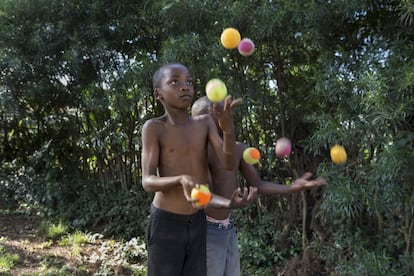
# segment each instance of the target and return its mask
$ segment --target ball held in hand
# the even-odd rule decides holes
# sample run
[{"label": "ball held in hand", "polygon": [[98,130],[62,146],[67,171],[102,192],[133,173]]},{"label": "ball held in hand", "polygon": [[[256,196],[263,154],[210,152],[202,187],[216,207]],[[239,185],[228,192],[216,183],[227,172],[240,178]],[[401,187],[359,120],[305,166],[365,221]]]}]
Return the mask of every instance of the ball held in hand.
[{"label": "ball held in hand", "polygon": [[209,100],[214,103],[223,101],[227,95],[227,88],[224,82],[219,79],[215,78],[208,81],[206,85],[206,94]]},{"label": "ball held in hand", "polygon": [[199,207],[202,207],[207,205],[210,201],[212,196],[208,186],[204,185],[205,184],[201,184],[197,187],[194,187],[191,192],[191,198],[194,200],[196,200],[195,205]]},{"label": "ball held in hand", "polygon": [[276,156],[280,158],[284,158],[290,155],[292,147],[290,140],[287,138],[283,137],[277,140],[275,150]]},{"label": "ball held in hand", "polygon": [[237,47],[240,54],[244,56],[250,56],[255,50],[255,46],[252,40],[248,38],[243,38],[239,43]]},{"label": "ball held in hand", "polygon": [[243,153],[243,158],[245,162],[252,165],[257,163],[260,161],[261,155],[259,150],[253,147],[248,147],[250,148],[246,148]]},{"label": "ball held in hand", "polygon": [[338,144],[335,144],[330,150],[330,155],[333,162],[334,163],[339,165],[340,164],[344,164],[347,160],[347,155],[346,151],[344,147]]},{"label": "ball held in hand", "polygon": [[241,39],[241,36],[238,30],[234,28],[229,27],[229,28],[224,29],[221,35],[221,42],[223,46],[227,49],[235,49],[238,45]]}]

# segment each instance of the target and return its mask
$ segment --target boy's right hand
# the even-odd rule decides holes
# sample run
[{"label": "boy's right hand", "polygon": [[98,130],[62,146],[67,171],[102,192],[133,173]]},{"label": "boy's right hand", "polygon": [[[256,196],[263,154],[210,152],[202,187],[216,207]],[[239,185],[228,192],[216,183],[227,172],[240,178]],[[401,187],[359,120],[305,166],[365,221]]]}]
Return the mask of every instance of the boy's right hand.
[{"label": "boy's right hand", "polygon": [[232,95],[227,95],[224,101],[224,104],[220,104],[214,103],[211,109],[210,110],[211,115],[217,119],[220,127],[223,131],[224,132],[230,132],[234,131],[233,120],[233,112],[234,108],[242,102],[242,99],[240,98],[233,100],[231,96]]},{"label": "boy's right hand", "polygon": [[231,199],[230,208],[232,209],[241,208],[246,206],[255,200],[258,192],[257,187],[251,186],[248,188],[244,187],[242,192],[241,188],[236,189]]},{"label": "boy's right hand", "polygon": [[195,178],[189,175],[182,175],[180,178],[180,183],[181,183],[186,200],[190,202],[194,202],[194,201],[191,197],[191,193],[192,189],[198,185],[198,183]]}]

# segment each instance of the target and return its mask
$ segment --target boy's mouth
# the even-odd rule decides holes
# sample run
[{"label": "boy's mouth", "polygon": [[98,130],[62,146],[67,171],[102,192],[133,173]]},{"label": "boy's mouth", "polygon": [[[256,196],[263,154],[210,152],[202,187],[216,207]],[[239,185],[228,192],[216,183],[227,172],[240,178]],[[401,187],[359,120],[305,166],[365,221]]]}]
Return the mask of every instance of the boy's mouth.
[{"label": "boy's mouth", "polygon": [[179,97],[186,100],[191,100],[192,98],[192,96],[190,95],[183,95]]}]

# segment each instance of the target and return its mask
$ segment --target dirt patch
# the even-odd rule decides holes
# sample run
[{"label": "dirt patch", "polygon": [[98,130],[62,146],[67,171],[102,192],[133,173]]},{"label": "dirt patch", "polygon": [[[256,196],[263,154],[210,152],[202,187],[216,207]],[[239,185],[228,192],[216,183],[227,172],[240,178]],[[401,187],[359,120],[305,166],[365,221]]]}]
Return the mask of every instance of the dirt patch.
[{"label": "dirt patch", "polygon": [[[14,263],[10,269],[5,269],[0,266],[0,275],[41,275],[48,272],[50,276],[51,271],[56,271],[60,274],[71,275],[73,274],[80,275],[93,275],[99,268],[101,263],[97,262],[88,262],[86,256],[90,256],[95,252],[99,252],[102,242],[93,244],[82,244],[80,248],[74,249],[73,245],[63,246],[56,241],[49,240],[39,234],[39,227],[41,222],[41,218],[36,216],[12,215],[0,215],[0,243],[1,253],[15,254],[19,256],[18,260]],[[115,275],[131,275],[131,272],[118,273]],[[79,271],[79,265],[83,267]]]}]

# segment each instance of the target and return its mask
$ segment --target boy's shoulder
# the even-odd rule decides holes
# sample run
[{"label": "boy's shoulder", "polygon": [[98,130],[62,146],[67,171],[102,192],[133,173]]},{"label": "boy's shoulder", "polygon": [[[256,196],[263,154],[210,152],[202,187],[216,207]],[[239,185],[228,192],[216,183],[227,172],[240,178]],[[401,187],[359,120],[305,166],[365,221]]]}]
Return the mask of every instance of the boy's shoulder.
[{"label": "boy's shoulder", "polygon": [[209,114],[200,114],[202,115],[198,115],[194,117],[192,117],[194,121],[196,121],[209,120],[211,118]]},{"label": "boy's shoulder", "polygon": [[164,123],[163,117],[158,117],[156,118],[152,118],[147,120],[144,124],[142,129],[155,128],[163,127]]},{"label": "boy's shoulder", "polygon": [[201,114],[203,115],[198,115],[192,118],[193,125],[194,124],[198,126],[204,126],[204,127],[209,125],[214,122],[211,116],[212,115],[206,114]]},{"label": "boy's shoulder", "polygon": [[151,118],[145,121],[145,124],[149,124],[161,122],[163,121],[163,117],[165,116],[161,116],[159,117]]}]

